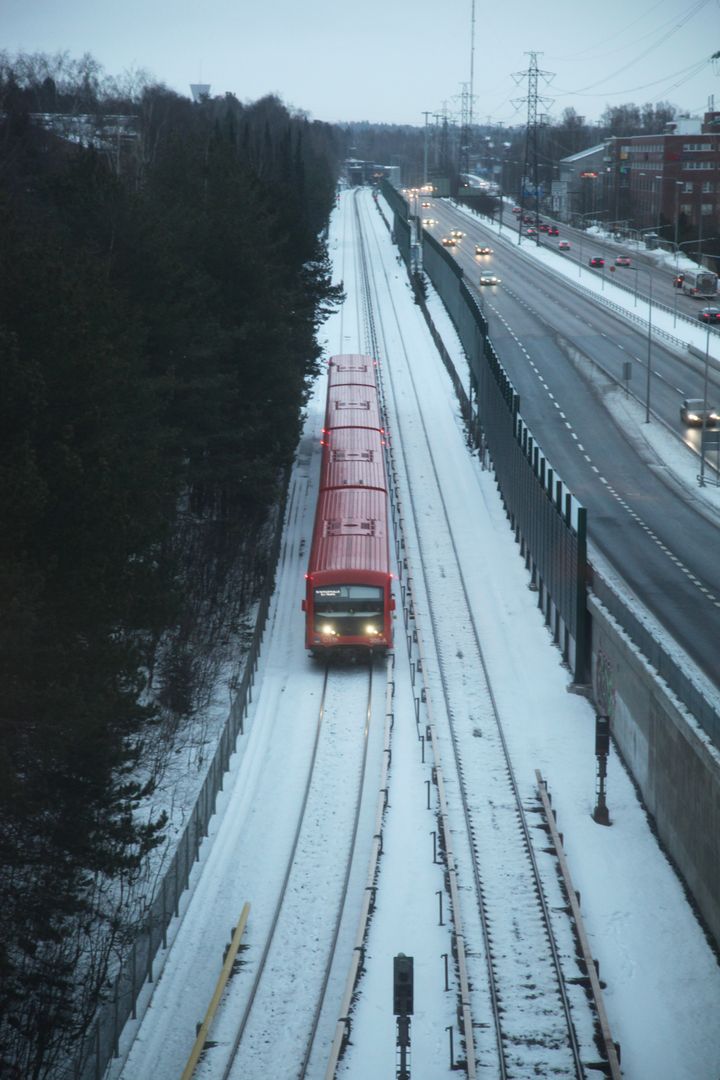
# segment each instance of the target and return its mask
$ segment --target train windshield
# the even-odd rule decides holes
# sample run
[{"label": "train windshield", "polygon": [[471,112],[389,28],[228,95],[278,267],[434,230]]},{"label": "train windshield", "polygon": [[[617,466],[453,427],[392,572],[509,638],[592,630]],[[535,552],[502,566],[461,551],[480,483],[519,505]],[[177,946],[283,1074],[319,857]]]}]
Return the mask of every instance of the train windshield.
[{"label": "train windshield", "polygon": [[381,633],[383,629],[383,587],[353,584],[351,585],[325,586],[314,589],[314,628],[316,632],[334,637],[343,636],[365,636],[375,633]]}]

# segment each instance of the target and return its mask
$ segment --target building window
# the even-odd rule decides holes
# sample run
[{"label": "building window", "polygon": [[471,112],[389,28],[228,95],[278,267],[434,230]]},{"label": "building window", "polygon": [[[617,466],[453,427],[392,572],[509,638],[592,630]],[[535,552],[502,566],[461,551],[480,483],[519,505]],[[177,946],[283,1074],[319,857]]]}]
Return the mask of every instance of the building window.
[{"label": "building window", "polygon": [[694,185],[692,181],[686,181],[683,185],[683,189],[682,189],[684,193],[692,193]]},{"label": "building window", "polygon": [[707,216],[712,215],[713,211],[713,203],[701,203],[701,216]]},{"label": "building window", "polygon": [[682,165],[683,170],[696,170],[707,171],[715,168],[715,163],[711,161],[694,161],[692,162],[683,162]]},{"label": "building window", "polygon": [[713,193],[715,189],[715,185],[713,181],[704,181],[702,184],[702,190],[701,188],[703,194],[709,194]]},{"label": "building window", "polygon": [[687,144],[683,144],[683,152],[709,152],[713,150],[713,143],[689,143]]},{"label": "building window", "polygon": [[691,216],[692,212],[692,204],[684,203],[680,203],[680,213],[685,214],[683,215]]}]

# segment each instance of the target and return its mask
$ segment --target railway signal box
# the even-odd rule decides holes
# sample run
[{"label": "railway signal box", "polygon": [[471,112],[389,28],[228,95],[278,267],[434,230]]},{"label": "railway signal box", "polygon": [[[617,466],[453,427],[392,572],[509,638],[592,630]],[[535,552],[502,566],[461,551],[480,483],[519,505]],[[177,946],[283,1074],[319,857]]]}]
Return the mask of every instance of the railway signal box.
[{"label": "railway signal box", "polygon": [[409,1016],[413,1014],[413,958],[401,953],[394,957],[393,1000],[393,1010],[395,1015],[405,1015]]}]

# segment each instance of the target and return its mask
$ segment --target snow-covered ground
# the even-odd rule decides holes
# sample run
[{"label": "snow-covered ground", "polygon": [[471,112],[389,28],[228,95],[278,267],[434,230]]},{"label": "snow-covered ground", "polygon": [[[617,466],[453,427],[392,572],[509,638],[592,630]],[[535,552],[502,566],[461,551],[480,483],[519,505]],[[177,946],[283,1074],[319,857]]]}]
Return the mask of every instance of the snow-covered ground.
[{"label": "snow-covered ground", "polygon": [[[624,1075],[631,1080],[718,1080],[720,1076],[720,967],[685,897],[681,884],[657,844],[631,781],[613,754],[609,762],[608,799],[613,827],[598,827],[591,818],[595,792],[594,712],[587,700],[569,693],[570,676],[550,641],[491,476],[468,450],[454,395],[375,207],[366,218],[375,222],[373,257],[380,260],[388,286],[380,315],[390,326],[397,319],[412,355],[416,379],[429,395],[447,470],[461,490],[462,536],[475,554],[473,584],[486,655],[511,723],[507,735],[525,803],[534,801],[535,769],[540,769],[549,786],[596,958],[606,985],[605,1002],[615,1039],[621,1044]],[[317,695],[317,673],[304,654],[299,603],[317,480],[317,444],[325,389],[319,384],[308,408],[307,425],[294,470],[278,584],[247,732],[238,749],[180,916],[171,929],[162,977],[144,995],[142,1020],[128,1026],[112,1076],[130,1080],[177,1080],[221,965],[223,947],[246,899],[260,921],[269,902],[277,822],[294,813],[292,769],[305,753],[305,732]],[[340,1075],[362,1080],[393,1074],[395,1026],[391,1008],[392,956],[401,951],[414,956],[416,981],[412,1073],[415,1080],[449,1075],[446,1027],[453,1022],[454,993],[445,993],[441,955],[450,951],[448,933],[437,925],[437,891],[442,889],[442,867],[432,860],[433,815],[426,807],[428,765],[422,767],[413,716],[397,717],[377,907],[370,927],[365,968],[353,1016],[352,1042]],[[343,279],[349,299],[322,331],[327,354],[365,351],[348,206],[354,195],[345,193],[331,223],[330,246],[336,280]],[[431,298],[434,316],[459,367],[463,360],[459,343],[436,298]],[[294,996],[304,992],[295,957],[288,957],[288,972],[277,972]],[[294,705],[293,723],[276,725],[280,702],[290,695]],[[398,694],[405,693],[407,677],[398,645]],[[277,1060],[272,1076],[294,1076],[291,1062]],[[423,521],[425,544],[432,550],[434,522]],[[669,433],[660,433],[682,458],[685,451]],[[249,1080],[265,1080],[269,1073],[251,1071]]]},{"label": "snow-covered ground", "polygon": [[[715,1020],[720,984],[720,969],[702,934],[686,904],[680,884],[657,846],[631,783],[616,758],[610,763],[609,800],[614,827],[605,831],[590,819],[594,796],[593,712],[589,705],[568,695],[569,676],[560,668],[539,615],[490,474],[478,472],[483,512],[470,518],[472,501],[465,499],[469,529],[485,557],[487,596],[492,598],[493,633],[489,643],[494,667],[504,687],[517,696],[518,722],[513,741],[513,759],[531,785],[535,768],[540,768],[550,787],[595,951],[607,984],[606,1001],[615,1038],[622,1044],[624,1075],[642,1080],[659,1077],[716,1080],[720,1075],[720,1034]],[[696,482],[697,458],[677,437],[658,425],[642,426],[659,454],[690,482]],[[461,375],[467,370],[461,347],[438,298],[430,296],[431,312]],[[453,468],[459,478],[467,453],[461,436],[452,443],[448,432],[445,445],[458,455]],[[527,244],[532,256],[547,260],[554,269],[570,272],[562,257]],[[434,369],[440,362],[418,342],[413,354],[416,367],[427,357]],[[395,266],[392,276],[409,301],[409,289],[402,268]],[[619,389],[612,406],[620,410],[637,408]],[[718,490],[707,487],[697,494],[719,509]],[[707,332],[688,324],[689,340],[704,345]],[[674,961],[665,951],[670,946],[686,970],[675,984]],[[447,405],[459,426],[453,394],[447,382]],[[672,315],[653,314],[656,320],[672,332]],[[406,307],[405,334],[410,333],[412,308]],[[624,298],[629,310],[635,311],[632,294]],[[686,998],[689,986],[697,996],[692,1004]],[[613,289],[618,304],[625,295],[620,289]],[[683,954],[686,943],[693,957]],[[590,284],[601,293],[600,282]]]}]

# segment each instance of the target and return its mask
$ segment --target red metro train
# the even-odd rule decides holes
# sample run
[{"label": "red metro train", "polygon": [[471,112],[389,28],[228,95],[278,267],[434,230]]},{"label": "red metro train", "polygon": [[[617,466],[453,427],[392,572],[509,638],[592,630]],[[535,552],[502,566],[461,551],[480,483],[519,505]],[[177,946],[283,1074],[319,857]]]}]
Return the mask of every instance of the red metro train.
[{"label": "red metro train", "polygon": [[368,356],[355,354],[330,357],[325,422],[323,430],[320,486],[302,610],[306,613],[306,646],[314,656],[387,651],[392,645],[392,612],[395,606],[390,569],[387,488],[384,460],[384,436],[376,377],[376,361]]}]

